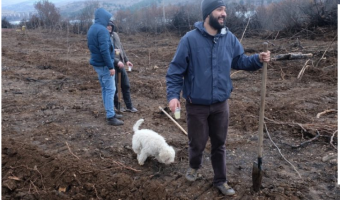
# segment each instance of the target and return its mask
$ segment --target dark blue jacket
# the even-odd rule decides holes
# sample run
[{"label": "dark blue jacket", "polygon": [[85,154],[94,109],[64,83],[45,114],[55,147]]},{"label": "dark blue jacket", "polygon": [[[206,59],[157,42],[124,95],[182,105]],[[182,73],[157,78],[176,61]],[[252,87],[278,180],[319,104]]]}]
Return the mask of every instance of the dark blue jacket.
[{"label": "dark blue jacket", "polygon": [[222,102],[229,98],[233,88],[230,76],[231,68],[238,70],[256,70],[262,67],[258,54],[250,56],[245,55],[243,47],[238,40],[227,28],[223,28],[220,33],[212,36],[207,33],[202,22],[195,22],[196,29],[189,32],[181,38],[176,52],[171,62],[166,75],[167,89],[167,101],[175,98],[179,99],[181,90],[183,90],[183,98],[194,104],[209,105],[219,102]]},{"label": "dark blue jacket", "polygon": [[107,26],[112,15],[104,9],[100,8],[95,11],[95,22],[90,28],[87,34],[88,47],[91,53],[91,55],[90,64],[94,66],[106,66],[110,69],[114,68],[113,64],[114,56],[113,49],[113,45],[111,42],[109,33],[107,29]]}]

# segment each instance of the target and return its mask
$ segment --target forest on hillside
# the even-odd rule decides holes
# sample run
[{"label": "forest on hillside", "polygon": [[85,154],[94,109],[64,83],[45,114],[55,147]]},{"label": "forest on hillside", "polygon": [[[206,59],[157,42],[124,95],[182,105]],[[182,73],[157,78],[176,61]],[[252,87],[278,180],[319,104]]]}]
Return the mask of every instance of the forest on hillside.
[{"label": "forest on hillside", "polygon": [[[174,2],[166,4],[161,1],[157,0],[149,2],[141,1],[128,8],[117,6],[113,8],[104,3],[88,1],[84,3],[82,8],[75,13],[71,18],[65,17],[55,5],[47,0],[42,0],[35,3],[36,14],[29,19],[24,19],[19,26],[25,26],[29,29],[42,29],[66,31],[78,34],[85,34],[93,22],[94,12],[98,7],[103,7],[114,14],[117,31],[128,34],[132,33],[141,32],[158,33],[170,31],[179,33],[181,35],[194,28],[193,24],[197,21],[201,21],[201,12],[195,12],[200,10],[200,1],[185,1],[185,3],[177,4]],[[340,0],[283,0],[281,1],[273,1],[256,5],[252,2],[232,1],[227,1],[227,26],[234,34],[241,34],[247,28],[246,35],[250,35],[265,31],[269,34],[276,34],[279,30],[281,34],[294,34],[301,31],[309,31],[313,32],[317,27],[337,27],[337,5]],[[6,23],[6,19],[2,19],[3,27],[11,26]]]}]

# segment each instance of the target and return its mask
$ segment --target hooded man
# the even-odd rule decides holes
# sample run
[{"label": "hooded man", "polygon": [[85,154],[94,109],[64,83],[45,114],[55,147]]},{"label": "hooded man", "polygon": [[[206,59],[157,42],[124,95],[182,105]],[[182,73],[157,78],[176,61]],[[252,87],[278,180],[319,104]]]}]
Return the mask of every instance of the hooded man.
[{"label": "hooded man", "polygon": [[[124,67],[124,63],[125,64],[130,67],[130,71],[133,66],[133,63],[129,61],[122,44],[119,36],[115,29],[115,27],[113,21],[110,21],[108,27],[107,25],[108,32],[109,30],[111,40],[114,45],[115,53],[116,55],[114,61],[114,66],[118,76],[120,74],[121,78],[121,86],[123,97],[126,107],[126,109],[125,109],[118,105],[118,93],[117,90],[114,97],[114,102],[116,109],[120,109],[120,111],[125,112],[130,112],[134,113],[139,111],[133,106],[130,93],[130,84],[129,80],[128,75]],[[116,86],[118,83],[119,79],[117,75],[116,78]]]},{"label": "hooded man", "polygon": [[123,121],[118,119],[123,117],[115,113],[114,108],[114,95],[116,90],[114,78],[115,72],[113,64],[114,56],[113,45],[110,39],[110,36],[106,28],[112,15],[103,8],[100,8],[95,11],[95,22],[90,28],[87,35],[88,47],[91,53],[90,63],[98,74],[98,78],[101,86],[102,96],[103,102],[106,112],[107,123],[114,126],[123,125]]},{"label": "hooded man", "polygon": [[181,90],[183,90],[182,96],[186,101],[186,105],[189,146],[189,168],[185,176],[188,181],[195,181],[198,176],[198,169],[201,168],[203,151],[209,138],[211,142],[211,160],[214,173],[213,184],[216,187],[225,195],[234,195],[235,191],[228,185],[226,175],[226,152],[225,147],[228,129],[229,117],[229,110],[228,99],[233,89],[230,74],[231,68],[238,70],[256,70],[261,68],[264,62],[269,62],[270,58],[270,52],[265,52],[248,56],[244,54],[244,49],[236,37],[225,27],[226,13],[226,6],[223,0],[203,0],[201,4],[202,10],[203,22],[195,22],[196,29],[189,32],[181,38],[176,52],[171,62],[166,75],[167,89],[167,99],[172,112],[181,107],[179,99]]}]

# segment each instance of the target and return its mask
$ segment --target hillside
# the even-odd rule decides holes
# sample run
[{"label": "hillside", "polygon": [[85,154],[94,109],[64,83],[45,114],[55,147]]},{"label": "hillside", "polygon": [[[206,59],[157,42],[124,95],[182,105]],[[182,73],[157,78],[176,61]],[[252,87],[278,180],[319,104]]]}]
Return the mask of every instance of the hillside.
[{"label": "hillside", "polygon": [[[109,0],[92,1],[76,0],[69,1],[67,0],[49,0],[49,2],[54,3],[58,9],[59,8],[62,15],[71,16],[78,12],[80,10],[86,6],[84,5],[95,2],[100,2],[101,5],[111,11],[115,11],[119,9],[137,9],[143,7],[149,6],[156,3],[160,5],[163,3],[162,0],[113,0],[115,1]],[[31,0],[23,1],[17,0],[10,2],[2,3],[2,10],[8,12],[30,12],[35,10],[33,5],[38,1],[36,0]],[[190,2],[196,2],[200,5],[200,1],[192,0],[164,0],[164,5],[173,4],[171,5],[178,4],[185,4]],[[255,0],[251,0],[246,2],[256,4],[261,1]],[[228,1],[228,3],[235,2],[239,3],[243,1],[235,0],[233,1]]]}]

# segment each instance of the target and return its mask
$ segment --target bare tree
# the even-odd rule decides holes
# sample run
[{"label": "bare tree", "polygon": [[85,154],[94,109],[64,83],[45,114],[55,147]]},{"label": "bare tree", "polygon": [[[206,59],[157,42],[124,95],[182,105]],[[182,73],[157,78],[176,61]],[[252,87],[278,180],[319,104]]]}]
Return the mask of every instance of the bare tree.
[{"label": "bare tree", "polygon": [[94,17],[94,13],[97,8],[99,8],[99,3],[98,1],[92,2],[94,1],[89,1],[85,3],[85,7],[80,11],[79,20],[79,22],[76,22],[75,25],[77,28],[77,33],[80,34],[86,34],[90,26],[92,25]]},{"label": "bare tree", "polygon": [[263,29],[276,31],[283,30],[292,31],[302,29],[300,28],[305,27],[308,21],[305,14],[301,12],[301,8],[304,8],[309,2],[309,0],[284,0],[278,3],[273,3],[266,7],[258,7],[256,17],[260,23]]},{"label": "bare tree", "polygon": [[3,19],[2,17],[2,22],[1,27],[4,28],[11,28],[12,26],[6,18],[5,16]]},{"label": "bare tree", "polygon": [[52,2],[51,4],[48,0],[42,0],[34,4],[34,6],[38,13],[38,17],[39,17],[44,26],[44,28],[50,28],[50,29],[54,28],[54,26],[60,22],[61,16],[59,11],[55,6]]},{"label": "bare tree", "polygon": [[337,20],[337,13],[336,15],[337,9],[337,5],[340,1],[338,0],[314,0],[310,2],[309,2],[307,6],[303,7],[300,8],[303,13],[309,18],[310,22],[310,26],[319,26],[332,25],[336,25]]},{"label": "bare tree", "polygon": [[43,24],[37,15],[32,15],[31,17],[26,24],[27,29],[36,29]]}]

